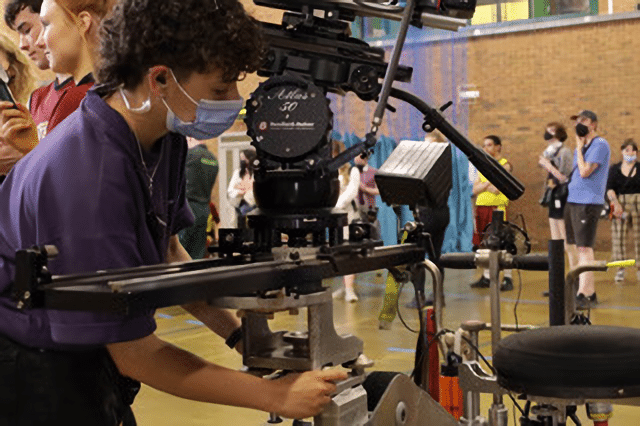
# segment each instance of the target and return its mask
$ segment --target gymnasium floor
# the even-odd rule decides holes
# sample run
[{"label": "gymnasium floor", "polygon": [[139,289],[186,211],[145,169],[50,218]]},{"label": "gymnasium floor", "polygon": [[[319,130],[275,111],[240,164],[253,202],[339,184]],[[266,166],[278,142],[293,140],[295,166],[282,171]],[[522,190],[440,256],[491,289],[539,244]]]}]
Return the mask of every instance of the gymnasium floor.
[{"label": "gymnasium floor", "polygon": [[[356,280],[356,290],[360,298],[359,303],[347,304],[341,300],[334,302],[334,321],[339,334],[354,334],[364,340],[365,354],[376,363],[373,370],[399,371],[410,374],[413,361],[416,335],[406,329],[397,318],[390,331],[379,330],[377,318],[383,297],[386,272],[360,274]],[[256,411],[191,402],[167,395],[145,386],[136,399],[134,410],[140,426],[216,425],[257,426],[267,424],[267,414]],[[221,340],[178,307],[157,311],[158,334],[161,338],[216,363],[236,369],[241,367],[241,356],[227,348]],[[599,306],[590,313],[592,322],[601,325],[640,326],[640,284],[636,281],[635,270],[628,270],[625,282],[618,284],[613,281],[614,271],[595,273]],[[462,321],[470,319],[490,321],[488,290],[472,290],[467,286],[475,277],[474,271],[447,270],[445,282],[446,307],[444,314],[444,327],[456,330]],[[519,324],[529,324],[541,326],[548,324],[548,301],[540,295],[547,286],[546,273],[522,271],[522,289],[517,311]],[[610,426],[635,426],[640,424],[640,407],[615,406]],[[301,330],[305,328],[306,313],[302,309],[299,315],[278,314],[270,324],[273,330]],[[515,324],[514,309],[520,284],[518,273],[514,271],[515,290],[502,294],[502,323]],[[412,288],[406,287],[403,292],[400,301],[402,315],[412,328],[418,327],[415,311],[402,307],[410,300]],[[480,334],[480,349],[485,356],[490,356],[490,332]],[[592,425],[582,407],[578,413],[583,425]],[[481,413],[486,416],[490,397],[483,397]],[[512,404],[508,400],[507,405],[510,409],[510,425],[514,425]],[[336,279],[326,282],[333,287],[341,282]],[[597,259],[605,259],[607,254],[601,254]],[[292,421],[286,421],[281,425],[290,425]]]}]

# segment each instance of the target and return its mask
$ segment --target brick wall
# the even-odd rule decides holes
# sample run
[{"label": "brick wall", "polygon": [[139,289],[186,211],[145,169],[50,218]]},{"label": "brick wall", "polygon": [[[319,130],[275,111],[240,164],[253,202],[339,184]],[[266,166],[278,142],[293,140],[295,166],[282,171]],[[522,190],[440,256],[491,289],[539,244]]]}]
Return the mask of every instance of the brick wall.
[{"label": "brick wall", "polygon": [[[559,121],[568,126],[572,125],[568,117],[581,109],[590,109],[598,114],[600,134],[607,139],[612,147],[612,162],[620,161],[620,144],[626,137],[640,138],[640,62],[637,57],[640,47],[640,19],[634,19],[495,36],[480,37],[468,40],[468,83],[475,84],[481,94],[476,103],[470,106],[469,139],[479,143],[486,134],[496,134],[504,139],[503,153],[513,164],[515,174],[527,188],[525,195],[511,205],[511,215],[522,213],[537,248],[543,249],[549,236],[546,214],[537,203],[541,191],[544,174],[537,164],[537,157],[547,144],[542,138],[546,122]],[[610,250],[609,222],[600,221],[597,250]],[[574,134],[566,141],[574,148]]]}]

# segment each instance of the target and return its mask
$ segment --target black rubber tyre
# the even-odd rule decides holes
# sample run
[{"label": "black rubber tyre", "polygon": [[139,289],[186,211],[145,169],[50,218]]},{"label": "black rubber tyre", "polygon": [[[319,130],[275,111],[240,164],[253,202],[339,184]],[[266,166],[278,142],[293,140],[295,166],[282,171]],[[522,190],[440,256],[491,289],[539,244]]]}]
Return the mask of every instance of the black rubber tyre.
[{"label": "black rubber tyre", "polygon": [[503,387],[512,391],[535,396],[566,398],[619,398],[640,396],[640,329],[604,326],[557,326],[513,334],[502,340],[498,345],[493,361],[498,377],[498,383]]}]

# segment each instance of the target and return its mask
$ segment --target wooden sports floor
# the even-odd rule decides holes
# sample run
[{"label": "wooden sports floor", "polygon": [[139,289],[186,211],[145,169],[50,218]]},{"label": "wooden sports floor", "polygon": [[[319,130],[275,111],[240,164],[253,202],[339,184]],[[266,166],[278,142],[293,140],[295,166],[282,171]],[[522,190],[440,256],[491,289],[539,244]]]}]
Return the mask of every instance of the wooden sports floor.
[{"label": "wooden sports floor", "polygon": [[[357,303],[347,304],[341,299],[334,302],[334,323],[339,334],[354,334],[364,341],[365,354],[376,363],[372,370],[397,371],[409,374],[412,369],[416,335],[407,329],[396,318],[391,330],[378,330],[378,316],[383,298],[386,272],[371,272],[357,276],[356,289],[360,299]],[[268,414],[255,411],[187,401],[157,391],[145,386],[135,400],[134,409],[139,426],[209,426],[213,425],[256,426],[267,424]],[[241,356],[227,348],[223,341],[178,307],[159,310],[156,315],[158,326],[157,334],[162,338],[213,362],[235,369],[242,367]],[[595,273],[599,305],[591,313],[592,324],[640,327],[640,284],[636,279],[635,269],[629,269],[624,283],[614,283],[614,271]],[[548,325],[548,299],[541,295],[548,285],[545,272],[514,272],[515,291],[502,293],[502,322],[511,324],[515,323],[514,311],[520,287],[521,291],[517,310],[518,324]],[[444,314],[444,327],[456,330],[462,321],[474,319],[490,322],[488,290],[469,289],[468,284],[475,279],[475,272],[447,270],[445,282],[446,307]],[[614,414],[609,424],[613,426],[640,426],[640,407],[614,406]],[[272,330],[305,330],[306,311],[301,310],[299,316],[291,316],[287,313],[278,314],[270,323]],[[400,298],[401,313],[410,327],[417,328],[416,311],[405,308],[404,304],[410,301],[412,288],[406,287]],[[490,333],[485,331],[480,337],[480,350],[486,356],[491,356]],[[491,396],[482,397],[482,414],[486,416]],[[583,407],[578,412],[582,424],[591,426]],[[510,425],[515,425],[512,404],[507,398],[510,409]],[[327,280],[327,285],[337,288],[341,280]],[[606,259],[604,252],[596,258]],[[292,421],[286,421],[281,425],[291,425]]]}]

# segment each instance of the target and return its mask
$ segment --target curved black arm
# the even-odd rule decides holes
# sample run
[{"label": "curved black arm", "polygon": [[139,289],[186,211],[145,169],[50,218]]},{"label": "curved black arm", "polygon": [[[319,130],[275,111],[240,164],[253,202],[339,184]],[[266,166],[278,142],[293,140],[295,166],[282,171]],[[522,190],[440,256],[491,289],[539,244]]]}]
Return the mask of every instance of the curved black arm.
[{"label": "curved black arm", "polygon": [[488,155],[483,151],[477,148],[470,142],[451,124],[441,115],[440,111],[433,108],[414,94],[396,88],[392,88],[390,95],[395,98],[407,102],[424,114],[425,120],[432,128],[437,129],[467,156],[470,162],[501,192],[511,200],[516,200],[524,193],[524,186],[514,177],[501,166],[495,159]]}]

